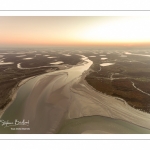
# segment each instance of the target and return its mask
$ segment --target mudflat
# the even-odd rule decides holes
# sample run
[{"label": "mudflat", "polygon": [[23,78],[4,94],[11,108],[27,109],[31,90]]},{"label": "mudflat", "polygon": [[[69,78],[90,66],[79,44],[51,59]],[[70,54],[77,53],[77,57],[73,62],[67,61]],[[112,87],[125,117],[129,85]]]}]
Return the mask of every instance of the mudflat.
[{"label": "mudflat", "polygon": [[[98,116],[103,116],[110,124],[116,120],[119,124],[120,121],[124,121],[128,123],[125,127],[121,122],[122,127],[120,131],[116,131],[115,129],[111,128],[103,129],[98,128],[94,131],[93,128],[88,128],[89,125],[85,126],[85,130],[82,130],[81,133],[128,133],[139,133],[138,129],[140,129],[140,133],[149,133],[150,125],[150,114],[134,108],[129,105],[126,100],[115,96],[115,97],[110,94],[104,94],[103,91],[97,90],[92,84],[91,86],[87,80],[92,73],[102,72],[103,68],[100,68],[100,64],[95,64],[96,62],[101,61],[107,61],[110,59],[107,55],[108,60],[102,60],[98,57],[100,53],[95,54],[95,57],[87,57],[91,56],[91,52],[83,52],[82,55],[78,54],[80,61],[76,64],[71,66],[71,62],[69,65],[61,64],[60,70],[54,71],[49,72],[31,79],[25,83],[23,82],[20,84],[22,85],[18,90],[17,96],[12,105],[11,104],[2,117],[2,119],[11,119],[16,118],[28,120],[30,121],[29,128],[31,129],[27,131],[17,131],[14,133],[59,133],[60,129],[66,125],[67,125],[68,121],[73,119],[80,118]],[[107,76],[107,74],[99,74],[103,76],[102,80],[103,79],[107,78],[107,80],[114,81],[116,80],[111,71],[111,76]],[[98,79],[97,76],[92,76],[93,81]],[[26,90],[26,94],[22,97],[22,92]],[[113,54],[114,55],[111,56],[114,60],[117,56]],[[23,70],[29,70],[26,65],[25,69],[18,69]],[[133,131],[134,126],[137,130]],[[62,57],[71,57],[67,55]],[[98,85],[100,86],[104,85],[99,83]],[[135,86],[131,88],[135,90]],[[138,93],[141,91],[136,89]],[[112,66],[110,67],[115,66],[115,62]],[[34,61],[32,59],[27,61]],[[108,55],[104,53],[100,54]],[[111,66],[103,66],[105,67],[109,67]],[[62,61],[61,59],[58,61]],[[59,66],[57,63],[57,67]],[[142,78],[138,79],[141,80]],[[108,88],[109,91],[109,85]]]}]

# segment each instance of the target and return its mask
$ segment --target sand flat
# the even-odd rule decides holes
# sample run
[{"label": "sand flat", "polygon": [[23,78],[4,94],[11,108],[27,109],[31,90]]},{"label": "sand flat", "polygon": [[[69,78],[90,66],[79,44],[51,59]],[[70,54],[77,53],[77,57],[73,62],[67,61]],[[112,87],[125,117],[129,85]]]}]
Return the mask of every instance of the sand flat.
[{"label": "sand flat", "polygon": [[[83,60],[82,65],[81,63],[68,69],[49,73],[42,75],[34,79],[34,86],[27,99],[25,99],[26,102],[23,111],[18,113],[23,113],[23,118],[26,120],[30,120],[30,126],[31,130],[24,133],[56,133],[59,128],[66,119],[71,119],[78,118],[86,116],[91,116],[96,115],[105,116],[111,118],[118,119],[130,122],[137,125],[150,129],[150,114],[142,112],[133,108],[127,104],[124,100],[118,99],[114,97],[106,95],[96,91],[89,85],[87,83],[84,79],[89,70],[88,70],[92,63],[88,58],[82,56]],[[30,85],[33,79],[30,79],[25,85],[29,84]],[[18,131],[18,133],[22,133],[24,131]]]},{"label": "sand flat", "polygon": [[88,85],[86,81],[83,80],[79,82],[81,83],[75,85],[72,89],[72,100],[73,102],[71,103],[68,115],[69,120],[70,119],[77,118],[85,116],[99,115],[102,116],[124,120],[143,127],[150,129],[150,114],[137,110],[127,104],[124,100],[118,99],[114,97],[106,95],[95,90],[89,85]]},{"label": "sand flat", "polygon": [[[37,118],[38,121],[40,121],[40,116],[43,121],[45,126],[47,126],[45,132],[52,133],[56,133],[57,129],[63,120],[65,120],[64,116],[67,116],[66,120],[67,119],[79,118],[85,116],[90,116],[97,115],[104,116],[116,119],[119,119],[130,122],[137,125],[150,129],[150,114],[145,113],[135,109],[130,106],[123,100],[116,99],[115,97],[109,96],[96,91],[88,85],[84,79],[86,72],[82,71],[84,66],[76,66],[65,70],[65,73],[63,70],[61,71],[51,73],[50,76],[44,78],[40,80],[38,85],[36,85],[35,92],[32,92],[34,96],[29,97],[28,112],[29,114],[33,114],[33,118]],[[84,65],[87,65],[87,69],[93,63],[90,61]],[[34,110],[29,107],[37,105]],[[35,103],[35,99],[32,105],[33,98],[39,100]],[[42,102],[43,97],[48,97]],[[37,121],[33,119],[33,125]],[[38,106],[39,101],[43,105],[39,105]],[[46,120],[47,116],[49,118],[48,122]],[[39,95],[36,94],[41,92],[39,91],[43,92]],[[42,113],[41,110],[45,110]],[[45,87],[44,89],[43,91],[43,87]],[[44,130],[44,128],[40,130]],[[29,111],[32,110],[32,112]]]}]

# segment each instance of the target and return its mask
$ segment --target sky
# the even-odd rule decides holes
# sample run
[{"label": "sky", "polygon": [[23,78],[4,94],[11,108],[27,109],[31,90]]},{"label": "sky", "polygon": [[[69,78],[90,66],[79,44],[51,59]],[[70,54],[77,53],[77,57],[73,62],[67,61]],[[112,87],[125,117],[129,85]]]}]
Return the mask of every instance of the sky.
[{"label": "sky", "polygon": [[150,17],[148,16],[143,17],[143,16],[112,16],[82,16],[63,16],[65,17],[59,16],[16,16],[0,16],[0,46],[18,46],[16,45],[23,46],[81,46],[90,46],[113,45],[124,45],[122,46],[129,45],[150,45]]}]

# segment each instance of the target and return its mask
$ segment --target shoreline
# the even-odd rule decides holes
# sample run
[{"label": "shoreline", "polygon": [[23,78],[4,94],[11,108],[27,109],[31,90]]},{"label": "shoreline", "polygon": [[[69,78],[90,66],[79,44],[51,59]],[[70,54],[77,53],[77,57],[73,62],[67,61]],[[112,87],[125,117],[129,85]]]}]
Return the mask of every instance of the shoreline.
[{"label": "shoreline", "polygon": [[130,106],[130,107],[143,113],[150,114],[150,113],[149,113],[145,111],[140,110],[142,109],[137,109],[132,106],[128,104],[126,100],[120,97],[118,97],[110,95],[107,94],[97,90],[86,81],[86,79],[83,79],[83,83],[89,88],[100,94],[102,94],[111,98],[115,98],[117,100],[122,102],[126,105]]},{"label": "shoreline", "polygon": [[85,73],[84,77],[81,78],[81,79],[85,85],[86,86],[90,88],[90,89],[95,91],[96,92],[100,94],[102,94],[111,98],[115,98],[117,100],[121,101],[126,105],[130,106],[130,107],[143,113],[150,114],[150,113],[147,112],[140,109],[136,109],[136,108],[128,104],[128,102],[124,99],[120,97],[109,95],[100,91],[96,90],[93,86],[88,83],[85,78],[88,74],[89,76],[89,72],[93,70],[90,68],[87,70],[87,73]]},{"label": "shoreline", "polygon": [[[70,107],[67,116],[66,120],[70,119],[81,118],[81,117],[92,116],[96,115],[125,121],[133,124],[146,129],[150,130],[149,121],[150,123],[150,114],[146,112],[136,109],[128,104],[125,100],[121,98],[108,95],[99,91],[98,91],[90,85],[89,85],[85,79],[85,78],[90,72],[91,68],[89,68],[89,69],[84,72],[83,72],[82,76],[79,80],[77,86],[75,86],[72,90],[74,96],[77,97],[78,97],[75,102],[73,99],[73,102]],[[80,106],[76,109],[79,102]],[[79,93],[79,91],[84,91],[81,93]]]},{"label": "shoreline", "polygon": [[[81,82],[83,82],[85,86],[86,86],[92,90],[94,90],[96,92],[100,94],[102,94],[109,97],[112,98],[112,97],[115,98],[116,100],[118,100],[124,103],[125,105],[129,105],[131,107],[135,109],[134,107],[131,106],[127,103],[126,100],[123,99],[119,97],[112,96],[97,90],[87,82],[85,78],[87,75],[89,75],[89,73],[91,69],[90,68],[84,73],[84,76],[81,77]],[[144,113],[147,113],[147,112],[144,112]],[[137,111],[138,109],[136,109]],[[138,110],[141,111],[141,110]],[[143,111],[142,112],[143,112]]]},{"label": "shoreline", "polygon": [[35,76],[34,76],[26,78],[17,83],[15,87],[12,88],[11,93],[9,96],[10,100],[11,99],[8,103],[9,104],[5,104],[7,105],[2,109],[0,109],[0,120],[1,118],[2,117],[4,113],[14,101],[17,95],[18,89],[27,82],[32,79],[38,76],[39,75]]},{"label": "shoreline", "polygon": [[[56,70],[47,69],[46,71],[45,69],[45,73],[29,77],[26,78],[22,80],[15,85],[16,86],[12,88],[10,92],[11,94],[9,96],[10,100],[11,99],[6,105],[3,109],[0,109],[0,120],[1,118],[2,117],[4,113],[8,108],[14,101],[17,95],[18,89],[27,82],[32,79],[38,76],[43,75],[48,73],[58,71]],[[61,66],[57,65],[55,66],[59,68],[59,70],[63,70],[73,67],[72,65],[65,65],[66,67],[65,69],[64,65]]]}]

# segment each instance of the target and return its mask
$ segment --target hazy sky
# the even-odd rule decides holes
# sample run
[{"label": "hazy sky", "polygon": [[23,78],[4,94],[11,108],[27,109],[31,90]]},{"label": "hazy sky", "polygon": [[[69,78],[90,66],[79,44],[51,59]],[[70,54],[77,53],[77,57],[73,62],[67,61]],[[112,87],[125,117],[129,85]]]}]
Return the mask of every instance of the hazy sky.
[{"label": "hazy sky", "polygon": [[141,44],[145,45],[150,43],[150,17],[110,17],[104,16],[106,17],[80,17],[82,16],[76,17],[60,17],[56,16],[52,17],[23,17],[24,16],[18,17],[4,17],[0,16],[0,46],[19,45],[30,45],[61,46],[74,46],[103,45],[120,45]]}]

